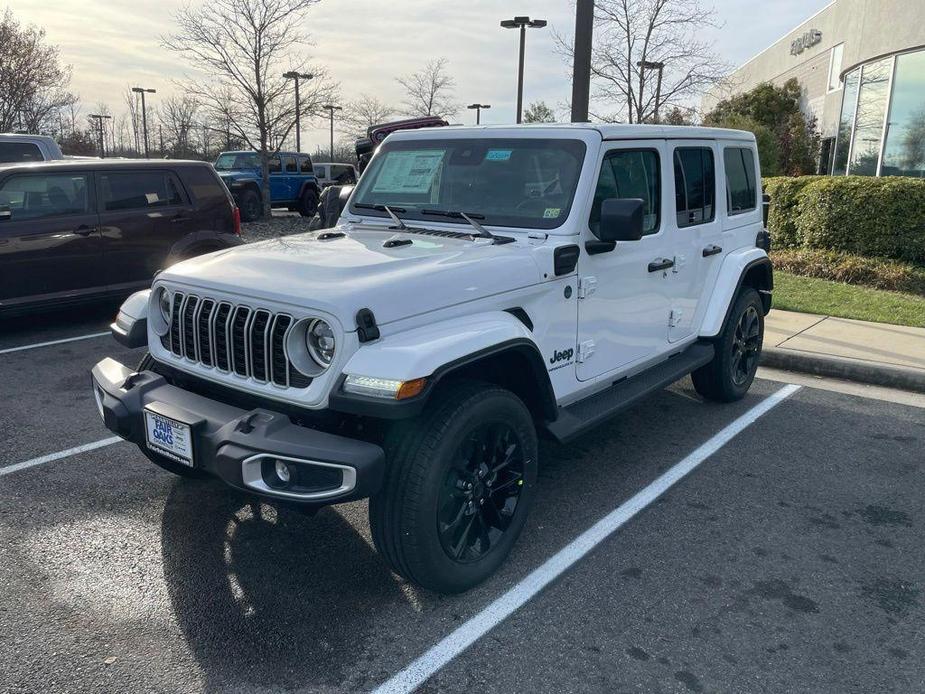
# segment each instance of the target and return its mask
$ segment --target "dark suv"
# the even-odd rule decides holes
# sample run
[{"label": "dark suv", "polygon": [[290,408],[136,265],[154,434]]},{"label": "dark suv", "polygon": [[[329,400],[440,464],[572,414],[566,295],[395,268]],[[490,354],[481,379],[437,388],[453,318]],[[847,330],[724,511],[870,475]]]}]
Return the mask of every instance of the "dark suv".
[{"label": "dark suv", "polygon": [[[271,206],[300,212],[304,216],[314,216],[318,203],[320,190],[310,156],[302,153],[281,152],[269,157],[269,182]],[[263,210],[262,173],[259,153],[252,151],[221,152],[216,161],[215,168],[233,195],[240,209],[243,221],[247,222],[254,221],[262,215]]]},{"label": "dark suv", "polygon": [[25,307],[55,306],[98,297],[124,295],[148,285],[156,272],[176,261],[240,244],[240,219],[235,203],[209,163],[199,162],[139,160],[66,160],[54,162],[0,165],[0,314],[20,313]]}]

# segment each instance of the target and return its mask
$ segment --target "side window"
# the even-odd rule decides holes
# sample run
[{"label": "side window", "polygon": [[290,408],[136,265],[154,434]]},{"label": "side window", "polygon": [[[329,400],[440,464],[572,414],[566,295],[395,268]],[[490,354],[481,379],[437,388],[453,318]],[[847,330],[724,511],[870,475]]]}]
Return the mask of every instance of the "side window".
[{"label": "side window", "polygon": [[155,208],[183,204],[184,199],[179,186],[173,176],[166,172],[104,172],[100,177],[104,211],[111,211]]},{"label": "side window", "polygon": [[354,177],[352,167],[344,165],[332,166],[332,179],[339,184],[347,184],[356,182]]},{"label": "side window", "polygon": [[596,233],[599,229],[602,202],[607,198],[640,198],[645,202],[644,217],[644,235],[652,234],[658,232],[660,221],[661,184],[658,153],[652,150],[616,150],[607,153],[603,160],[589,220],[589,227]]},{"label": "side window", "polygon": [[738,214],[755,209],[757,205],[755,174],[755,163],[753,151],[749,148],[730,147],[723,150],[726,181],[727,210],[730,215]]},{"label": "side window", "polygon": [[0,163],[22,162],[35,161],[43,161],[44,158],[37,145],[33,143],[13,142],[2,142],[0,145]]},{"label": "side window", "polygon": [[677,148],[674,153],[674,164],[677,222],[679,228],[711,222],[715,217],[715,174],[713,152],[708,148]]},{"label": "side window", "polygon": [[83,214],[90,211],[88,175],[65,174],[43,175],[39,174],[14,176],[6,180],[0,187],[0,205],[9,206],[13,220],[27,219],[32,220],[66,215]]},{"label": "side window", "polygon": [[301,157],[299,161],[301,173],[305,174],[309,174],[313,173],[313,168],[311,160],[309,157]]},{"label": "side window", "polygon": [[297,173],[298,170],[295,157],[288,156],[283,158],[286,173]]},{"label": "side window", "polygon": [[270,174],[276,174],[281,173],[281,161],[279,156],[269,158],[268,166]]}]

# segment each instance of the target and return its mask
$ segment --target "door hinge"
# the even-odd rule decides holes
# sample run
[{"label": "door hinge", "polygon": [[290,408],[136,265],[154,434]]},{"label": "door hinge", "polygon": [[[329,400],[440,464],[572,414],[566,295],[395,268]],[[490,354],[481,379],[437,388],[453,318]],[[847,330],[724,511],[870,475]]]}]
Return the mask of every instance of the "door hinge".
[{"label": "door hinge", "polygon": [[595,344],[593,340],[590,340],[579,343],[577,362],[582,363],[584,362],[594,354],[595,348]]},{"label": "door hinge", "polygon": [[578,298],[581,299],[587,298],[593,294],[596,290],[597,284],[597,279],[593,276],[588,276],[580,278],[578,286]]},{"label": "door hinge", "polygon": [[678,326],[681,322],[683,314],[683,310],[675,308],[670,311],[669,316],[669,327],[674,328]]}]

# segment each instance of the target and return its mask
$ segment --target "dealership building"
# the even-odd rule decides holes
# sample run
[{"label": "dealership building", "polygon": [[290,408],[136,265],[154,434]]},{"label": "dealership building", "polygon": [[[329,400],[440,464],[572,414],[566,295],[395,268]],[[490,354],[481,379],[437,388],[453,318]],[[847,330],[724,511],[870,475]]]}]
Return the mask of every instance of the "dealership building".
[{"label": "dealership building", "polygon": [[803,87],[803,109],[807,116],[815,116],[823,139],[819,167],[821,173],[861,175],[893,175],[925,177],[925,0],[836,0],[736,70],[725,83],[704,98],[703,109],[708,112],[720,99],[747,91],[765,81],[780,85],[795,76]]}]

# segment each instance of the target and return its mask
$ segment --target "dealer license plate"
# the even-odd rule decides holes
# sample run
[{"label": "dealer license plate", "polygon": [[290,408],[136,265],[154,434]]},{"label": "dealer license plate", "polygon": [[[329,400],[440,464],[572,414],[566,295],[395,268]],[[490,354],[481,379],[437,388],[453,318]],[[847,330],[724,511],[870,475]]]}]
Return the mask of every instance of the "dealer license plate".
[{"label": "dealer license plate", "polygon": [[148,447],[155,452],[182,464],[193,467],[193,452],[191,432],[191,427],[186,424],[150,411],[145,409],[146,431],[146,439]]}]

